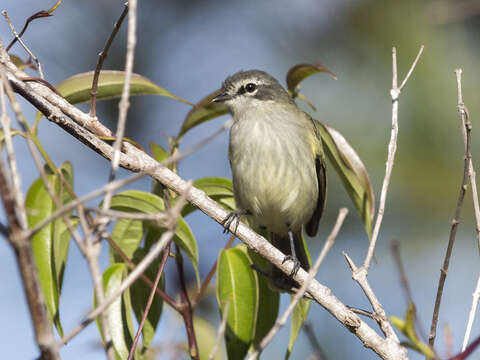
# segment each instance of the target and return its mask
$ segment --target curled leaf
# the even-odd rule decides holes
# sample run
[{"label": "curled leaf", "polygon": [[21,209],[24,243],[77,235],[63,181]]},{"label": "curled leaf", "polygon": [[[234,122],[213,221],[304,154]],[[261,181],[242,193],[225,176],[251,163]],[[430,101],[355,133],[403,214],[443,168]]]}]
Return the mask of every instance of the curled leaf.
[{"label": "curled leaf", "polygon": [[212,102],[213,98],[218,95],[220,90],[216,90],[216,91],[210,94],[197,103],[190,111],[187,115],[183,123],[179,133],[177,137],[177,141],[188,131],[192,128],[206,121],[228,113],[228,110],[224,103],[216,102]]},{"label": "curled leaf", "polygon": [[327,156],[333,165],[337,173],[341,179],[347,192],[360,215],[364,223],[367,234],[371,237],[374,209],[375,205],[373,191],[369,177],[365,166],[355,151],[346,140],[341,133],[329,126],[316,120],[315,121],[323,142],[324,149]]},{"label": "curled leaf", "polygon": [[288,90],[293,97],[295,97],[298,89],[297,88],[301,81],[302,81],[307,77],[316,73],[323,72],[327,73],[335,79],[338,79],[334,74],[327,69],[319,62],[312,64],[298,64],[292,67],[288,72],[286,78],[287,86]]}]

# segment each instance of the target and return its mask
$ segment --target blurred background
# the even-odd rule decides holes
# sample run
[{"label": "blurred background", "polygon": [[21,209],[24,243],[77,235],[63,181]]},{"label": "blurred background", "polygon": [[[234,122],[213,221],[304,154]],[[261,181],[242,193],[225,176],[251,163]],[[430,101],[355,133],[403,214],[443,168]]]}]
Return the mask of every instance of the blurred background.
[{"label": "blurred background", "polygon": [[[402,80],[422,43],[426,46],[424,53],[400,98],[398,150],[376,253],[378,261],[370,270],[370,283],[389,315],[403,316],[407,305],[390,249],[391,240],[397,238],[423,330],[429,329],[437,284],[463,173],[463,142],[456,107],[455,67],[462,67],[464,101],[470,112],[473,125],[472,150],[474,164],[480,164],[479,113],[480,4],[477,0],[383,1],[364,0],[198,1],[178,0],[174,1],[141,1],[139,5],[135,70],[175,94],[195,102],[219,87],[225,77],[238,71],[256,68],[267,71],[283,82],[288,69],[295,64],[321,62],[339,77],[337,81],[324,74],[315,75],[302,82],[302,91],[318,109],[315,113],[300,102],[301,106],[314,117],[338,129],[357,151],[368,169],[377,199],[383,178],[391,124],[391,47],[397,46],[399,76]],[[33,21],[23,38],[40,60],[47,80],[53,85],[72,75],[94,69],[98,56],[123,8],[123,1],[103,0],[63,1],[52,17]],[[480,271],[471,197],[467,192],[442,304],[436,347],[442,357],[460,350],[473,292]],[[365,296],[354,282],[342,254],[344,250],[358,263],[362,262],[368,243],[361,221],[334,171],[330,168],[327,208],[318,237],[309,243],[315,257],[333,224],[340,207],[347,206],[351,211],[339,236],[317,277],[347,305],[369,309]],[[5,358],[32,359],[38,355],[28,311],[12,251],[5,240],[0,245],[2,284],[0,288],[0,337]],[[190,107],[167,98],[145,96],[131,99],[126,135],[146,148],[153,141],[167,147],[167,137],[176,135]],[[76,193],[81,196],[107,182],[109,166],[105,160],[55,125],[43,119],[40,128],[41,140],[57,165],[69,159],[74,165]],[[61,315],[66,332],[77,324],[91,307],[92,286],[85,261],[72,244],[61,300]],[[318,305],[313,305],[309,317],[317,337],[329,359],[375,359],[375,355]],[[194,179],[206,176],[231,176],[227,156],[228,137],[225,133],[180,163],[179,172],[184,179]],[[187,218],[199,243],[201,276],[207,273],[227,239],[219,225],[197,211]],[[92,325],[61,350],[63,359],[103,359],[96,326]],[[161,349],[160,358],[173,358],[167,347],[185,340],[183,325],[173,312],[166,307],[154,342]],[[2,0],[1,9],[7,11],[18,31],[32,13],[52,7],[54,0]],[[38,175],[23,140],[17,137],[15,141],[23,186],[25,191]],[[126,21],[113,45],[103,68],[124,70]],[[228,117],[223,117],[197,127],[185,136],[181,148],[185,149],[214,132]],[[287,325],[263,354],[267,360],[283,357],[289,333]],[[114,131],[118,110],[117,101],[100,102],[99,119]],[[292,359],[308,358],[313,350],[303,334],[295,345]],[[218,325],[219,315],[213,295],[201,309],[200,314]],[[13,37],[3,17],[0,21],[0,38],[5,46]],[[129,187],[149,191],[152,181],[144,179]],[[35,110],[23,101],[25,114],[33,122]],[[16,43],[11,52],[25,59],[26,55]],[[472,333],[473,338],[480,334],[480,321],[476,321]],[[102,264],[108,264],[108,252],[103,251]],[[424,358],[411,351],[410,359]],[[290,299],[283,295],[282,310]]]}]

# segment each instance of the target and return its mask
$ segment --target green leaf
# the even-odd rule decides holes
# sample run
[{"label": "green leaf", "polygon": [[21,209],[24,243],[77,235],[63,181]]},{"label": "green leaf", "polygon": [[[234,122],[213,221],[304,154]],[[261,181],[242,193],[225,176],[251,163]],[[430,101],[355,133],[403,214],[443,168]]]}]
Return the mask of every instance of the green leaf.
[{"label": "green leaf", "polygon": [[150,142],[150,150],[155,160],[156,160],[159,162],[161,162],[168,158],[169,154],[164,148],[159,145],[153,142]]},{"label": "green leaf", "polygon": [[[179,218],[173,240],[184,252],[189,258],[193,265],[197,281],[197,285],[200,285],[200,279],[198,267],[198,249],[197,245],[196,240],[188,224],[183,218]],[[146,240],[146,247],[147,249],[151,247],[152,243],[156,241],[160,238],[164,231],[164,229],[151,224],[147,233]]]},{"label": "green leaf", "polygon": [[[163,302],[161,298],[156,294],[155,294],[149,311],[142,330],[142,340],[143,338],[141,353],[144,354],[151,344],[162,312]],[[134,313],[139,324],[144,314],[149,296],[151,292],[151,288],[143,281],[139,278],[130,288],[132,302]],[[144,274],[153,282],[155,280],[161,260],[161,256],[159,256],[157,260],[152,263],[147,269]],[[139,263],[144,258],[147,253],[144,249],[138,249],[134,256],[134,262]],[[158,286],[161,290],[165,290],[165,278],[163,273]]]},{"label": "green leaf", "polygon": [[[135,190],[128,190],[117,194],[112,197],[111,208],[116,210],[149,213],[157,213],[165,210],[163,199],[156,195],[151,193]],[[179,218],[174,238],[175,243],[183,250],[190,259],[194,267],[197,277],[199,283],[198,262],[198,249],[196,241],[190,228],[183,218]],[[156,240],[160,237],[164,230],[154,224],[150,223],[148,227],[148,231],[147,238]],[[146,246],[147,248],[152,244],[147,241]]]},{"label": "green leaf", "polygon": [[[116,354],[116,358],[122,360],[128,358],[130,348],[133,342],[134,333],[133,332],[133,325],[131,313],[132,309],[129,291],[128,289],[120,296],[107,308],[106,313],[112,339],[113,346]],[[103,275],[103,284],[105,299],[112,295],[118,289],[126,275],[127,269],[126,264],[114,264],[107,268]],[[97,325],[102,335],[102,331],[100,322],[97,317]],[[96,296],[94,299],[94,306],[97,307]]]},{"label": "green leaf", "polygon": [[[274,325],[278,315],[280,298],[280,292],[272,290],[269,284],[269,280],[264,276],[259,275],[255,272],[254,272],[258,279],[259,290],[258,305],[258,314],[256,324],[255,335],[253,340],[253,344],[256,348],[268,332]],[[260,255],[248,249],[248,254],[253,263],[260,269],[267,269],[272,265]]]},{"label": "green leaf", "polygon": [[136,190],[128,190],[119,193],[113,196],[111,203],[111,208],[117,210],[131,212],[139,212],[152,214],[164,211],[165,209],[164,203],[162,199],[156,195],[147,192]]},{"label": "green leaf", "polygon": [[[56,86],[57,91],[68,101],[72,104],[77,104],[91,101],[90,89],[91,90],[94,72],[89,72],[77,74],[64,80]],[[121,96],[123,90],[125,75],[125,71],[102,70],[99,77],[97,100],[102,100],[116,98]],[[132,74],[130,86],[130,96],[139,95],[158,95],[168,97],[193,106],[193,104],[186,100],[174,95],[145,77],[138,74]]]},{"label": "green leaf", "polygon": [[323,72],[330,74],[336,80],[336,76],[324,67],[321,63],[318,62],[313,64],[298,64],[292,67],[288,72],[286,76],[287,87],[292,97],[295,97],[298,92],[298,85],[307,77],[316,73]]},{"label": "green leaf", "polygon": [[342,135],[338,131],[327,125],[315,120],[322,139],[325,152],[343,183],[346,190],[362,219],[367,233],[369,237],[371,236],[374,211],[375,204],[372,186],[366,168],[360,158],[355,151]]},{"label": "green leaf", "polygon": [[[285,355],[285,359],[289,358],[294,345],[304,323],[305,323],[311,303],[311,300],[303,299],[298,302],[293,311],[291,318],[291,327],[289,345],[288,343],[287,351]],[[293,299],[293,294],[290,298]]]},{"label": "green leaf", "polygon": [[217,96],[220,90],[216,90],[216,91],[210,94],[197,103],[194,108],[190,110],[185,119],[183,123],[179,133],[177,137],[177,141],[188,131],[192,128],[208,120],[227,114],[228,110],[225,104],[217,102],[213,103],[212,100],[215,96]]},{"label": "green leaf", "polygon": [[[232,182],[230,179],[219,177],[205,177],[196,180],[193,182],[193,186],[203,191],[210,197],[221,204],[226,210],[231,211],[235,210],[235,202],[233,192],[233,187]],[[187,203],[182,210],[182,214],[184,217],[197,209],[197,208],[192,205]]]},{"label": "green leaf", "polygon": [[[51,319],[55,325],[60,335],[63,336],[63,331],[60,320],[59,309],[59,298],[62,285],[64,271],[68,255],[70,234],[65,224],[62,219],[58,219],[45,226],[32,237],[32,249],[39,276],[40,286],[45,298],[48,311]],[[28,224],[30,229],[51,215],[56,209],[55,203],[51,198],[45,187],[41,178],[37,178],[28,190],[25,202]],[[69,202],[72,198],[62,184],[58,175],[52,174],[46,165],[45,170],[48,181],[57,198],[61,200],[62,204]],[[67,162],[62,165],[61,170],[64,178],[73,189],[73,171],[70,163]],[[72,219],[72,225],[75,226],[79,223]],[[65,215],[70,217],[72,213],[70,212]]]},{"label": "green leaf", "polygon": [[[207,320],[197,316],[194,316],[193,322],[198,345],[199,349],[199,359],[208,359],[216,340],[216,329]],[[220,360],[225,359],[224,351],[221,345],[217,349],[217,351],[214,357],[214,360]]]},{"label": "green leaf", "polygon": [[227,318],[227,326],[225,337],[227,352],[229,360],[242,359],[244,358],[253,340],[258,309],[258,280],[250,267],[251,261],[248,257],[245,251],[238,247],[221,250],[219,255],[217,269],[217,299],[222,316],[225,306],[229,302],[229,312]]},{"label": "green leaf", "polygon": [[[141,220],[123,219],[119,219],[115,224],[112,233],[112,239],[127,256],[131,259],[134,253],[138,248],[142,240],[143,236],[143,223]],[[121,262],[122,260],[120,256],[112,249],[113,258],[111,258],[111,262]]]},{"label": "green leaf", "polygon": [[392,316],[390,318],[391,323],[407,337],[411,341],[407,342],[402,342],[402,345],[406,346],[424,355],[430,359],[434,359],[435,355],[431,348],[426,344],[421,341],[418,337],[415,330],[415,325],[416,311],[415,307],[413,303],[409,303],[408,309],[404,319]]}]

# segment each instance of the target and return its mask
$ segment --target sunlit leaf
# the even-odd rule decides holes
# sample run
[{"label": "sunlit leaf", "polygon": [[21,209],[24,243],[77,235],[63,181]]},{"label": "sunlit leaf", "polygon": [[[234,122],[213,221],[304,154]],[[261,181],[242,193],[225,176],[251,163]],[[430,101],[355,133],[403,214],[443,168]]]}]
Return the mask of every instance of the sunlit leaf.
[{"label": "sunlit leaf", "polygon": [[219,255],[217,269],[217,299],[222,315],[228,301],[230,303],[227,320],[227,329],[225,335],[226,347],[229,360],[242,359],[244,358],[253,340],[258,308],[258,281],[255,275],[250,268],[251,261],[243,250],[237,247],[235,248],[221,250]]},{"label": "sunlit leaf", "polygon": [[434,359],[435,355],[431,348],[426,344],[423,343],[418,337],[416,333],[415,326],[416,311],[413,303],[410,303],[408,307],[407,312],[404,319],[393,316],[390,317],[390,320],[394,326],[404,334],[410,341],[408,342],[403,342],[402,345],[406,346],[416,351],[421,353],[430,359]]},{"label": "sunlit leaf", "polygon": [[[63,81],[56,86],[57,91],[71,103],[77,104],[91,101],[91,90],[94,72],[90,72],[82,73],[75,75]],[[121,71],[107,70],[102,70],[99,77],[97,95],[97,100],[102,100],[116,98],[121,96],[123,89],[125,77],[125,72]],[[193,106],[194,105],[186,100],[174,95],[145,77],[138,74],[132,74],[131,81],[130,95],[158,95],[168,97]]]},{"label": "sunlit leaf", "polygon": [[[210,197],[221,204],[226,210],[231,211],[235,209],[235,202],[233,194],[233,187],[232,182],[230,179],[219,177],[206,177],[198,179],[193,182],[193,186],[203,191]],[[182,215],[185,216],[197,209],[192,205],[187,203],[182,210]]]},{"label": "sunlit leaf", "polygon": [[364,223],[367,234],[371,236],[374,208],[374,198],[372,186],[366,168],[360,158],[355,151],[342,135],[338,131],[327,125],[315,120],[323,142],[325,152],[343,183],[350,197],[361,217]]},{"label": "sunlit leaf", "polygon": [[161,146],[160,145],[153,142],[150,142],[150,150],[153,156],[156,161],[161,162],[165,160],[169,155],[169,153]]},{"label": "sunlit leaf", "polygon": [[[165,210],[163,199],[156,195],[151,193],[135,190],[128,190],[118,193],[112,197],[111,208],[116,210],[147,213],[154,214]],[[182,249],[192,262],[197,275],[197,280],[199,280],[198,269],[198,249],[196,241],[190,228],[182,217],[178,221],[174,238],[174,242]],[[151,234],[146,237],[156,241],[163,233],[164,229],[150,223],[147,231]],[[147,248],[151,245],[152,244],[147,244]]]},{"label": "sunlit leaf", "polygon": [[[154,297],[142,330],[142,340],[143,338],[141,354],[144,354],[151,344],[162,312],[163,302],[161,298],[156,293]],[[148,299],[152,289],[143,280],[137,280],[130,288],[133,310],[138,323],[140,322],[145,312]],[[153,283],[157,274],[161,259],[160,255],[159,258],[150,265],[144,273]],[[134,263],[138,263],[144,258],[147,253],[144,249],[139,249],[135,252],[134,259]],[[161,290],[165,290],[165,278],[163,273],[158,286]]]},{"label": "sunlit leaf", "polygon": [[[216,330],[214,326],[205,319],[197,316],[194,316],[193,322],[198,345],[199,349],[199,359],[208,359],[216,340]],[[213,359],[216,360],[221,360],[226,358],[224,355],[224,348],[221,343]]]},{"label": "sunlit leaf", "polygon": [[[129,291],[128,289],[120,296],[106,309],[106,314],[113,345],[117,359],[123,360],[128,358],[130,348],[133,342],[134,333],[133,332],[133,325],[131,313],[132,309]],[[104,294],[107,299],[111,295],[118,289],[126,275],[127,268],[125,264],[114,264],[105,270],[103,277]],[[97,317],[97,325],[102,335],[102,328],[100,322]],[[94,306],[98,305],[94,297]]]},{"label": "sunlit leaf", "polygon": [[[57,219],[44,227],[33,236],[32,241],[32,248],[38,272],[40,286],[45,298],[46,303],[49,314],[60,335],[63,335],[59,312],[59,298],[62,285],[64,268],[67,260],[70,235],[65,223],[61,219]],[[29,228],[33,227],[51,215],[56,209],[55,202],[51,198],[45,187],[42,179],[38,178],[30,187],[27,193],[25,204]],[[57,198],[64,204],[71,200],[71,196],[66,191],[58,175],[52,174],[46,166],[45,168],[47,179]],[[61,170],[65,180],[73,188],[73,177],[71,165],[69,162],[62,165]],[[72,219],[72,225],[76,226],[77,222]],[[67,218],[71,216],[71,212],[66,214]]]},{"label": "sunlit leaf", "polygon": [[[115,224],[112,233],[112,238],[113,240],[128,258],[132,258],[134,253],[138,248],[142,240],[143,236],[143,223],[141,220],[125,219],[118,219]],[[120,262],[121,258],[116,252],[112,250],[111,254],[113,255],[110,262]]]},{"label": "sunlit leaf", "polygon": [[287,88],[292,96],[294,97],[297,92],[298,88],[297,88],[301,81],[302,81],[307,77],[316,73],[323,72],[327,73],[336,79],[336,76],[328,70],[319,62],[312,64],[298,64],[292,67],[288,72],[286,76]]},{"label": "sunlit leaf", "polygon": [[[285,358],[286,360],[290,357],[293,347],[304,323],[305,323],[311,303],[311,300],[303,299],[298,302],[293,311],[291,318],[291,326],[290,337]],[[291,297],[293,300],[293,295]]]},{"label": "sunlit leaf", "polygon": [[228,110],[224,103],[218,102],[212,102],[212,99],[217,96],[220,90],[217,90],[204,98],[199,102],[195,106],[187,115],[183,123],[179,133],[177,137],[177,141],[180,138],[188,131],[192,128],[206,121],[228,113]]}]

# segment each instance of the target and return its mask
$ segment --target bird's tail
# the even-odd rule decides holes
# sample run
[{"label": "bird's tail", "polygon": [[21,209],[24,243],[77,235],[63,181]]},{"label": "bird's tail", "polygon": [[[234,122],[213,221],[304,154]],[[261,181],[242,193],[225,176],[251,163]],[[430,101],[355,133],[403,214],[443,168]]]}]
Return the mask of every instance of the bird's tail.
[{"label": "bird's tail", "polygon": [[[305,271],[309,271],[311,262],[307,246],[300,230],[293,233],[295,252],[295,254],[301,266]],[[281,236],[270,232],[270,240],[273,246],[274,246],[286,255],[293,255],[291,250],[289,237],[286,234]],[[299,286],[285,274],[275,266],[271,264],[271,269],[270,274],[274,283],[274,286],[284,283],[288,287],[294,286],[297,287]]]}]

